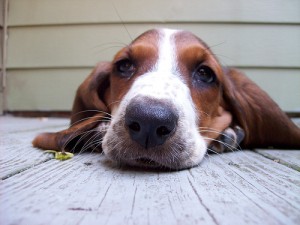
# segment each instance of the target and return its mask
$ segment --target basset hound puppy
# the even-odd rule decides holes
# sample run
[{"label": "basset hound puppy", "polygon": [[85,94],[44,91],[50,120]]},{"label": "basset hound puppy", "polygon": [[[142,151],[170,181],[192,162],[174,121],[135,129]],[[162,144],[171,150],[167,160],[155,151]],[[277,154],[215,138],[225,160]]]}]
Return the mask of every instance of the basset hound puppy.
[{"label": "basset hound puppy", "polygon": [[156,29],[145,32],[116,54],[112,62],[105,62],[99,63],[78,89],[73,106],[70,128],[56,133],[44,133],[37,136],[33,142],[34,146],[43,149],[53,149],[58,151],[92,149],[100,149],[110,159],[119,163],[145,167],[160,167],[174,169],[190,168],[199,164],[208,150],[220,152],[227,149],[233,150],[240,144],[241,148],[300,148],[300,129],[293,123],[270,97],[254,83],[238,70],[222,66],[206,44],[190,32],[165,29]]}]

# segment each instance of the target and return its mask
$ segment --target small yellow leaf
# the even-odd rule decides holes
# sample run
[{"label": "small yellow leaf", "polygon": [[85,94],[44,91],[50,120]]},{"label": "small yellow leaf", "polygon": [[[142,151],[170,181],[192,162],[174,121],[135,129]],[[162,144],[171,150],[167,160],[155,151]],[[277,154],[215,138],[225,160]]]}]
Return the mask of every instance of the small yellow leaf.
[{"label": "small yellow leaf", "polygon": [[47,150],[44,152],[49,153],[55,154],[54,155],[54,159],[61,160],[67,160],[73,157],[75,155],[69,152],[59,152],[52,150]]},{"label": "small yellow leaf", "polygon": [[73,157],[75,155],[69,152],[56,152],[55,157],[55,159],[60,160],[67,160]]}]

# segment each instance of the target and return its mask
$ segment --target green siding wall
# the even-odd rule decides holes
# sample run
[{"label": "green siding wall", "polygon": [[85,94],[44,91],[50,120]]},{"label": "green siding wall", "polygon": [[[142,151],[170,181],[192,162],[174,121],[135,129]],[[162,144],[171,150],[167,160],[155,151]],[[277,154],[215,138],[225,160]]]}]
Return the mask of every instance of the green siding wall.
[{"label": "green siding wall", "polygon": [[5,6],[5,2],[6,1],[2,0],[0,2],[0,115],[3,114],[4,106],[4,81],[3,83],[4,74],[3,61],[4,55],[3,57],[4,51],[4,30],[4,24]]},{"label": "green siding wall", "polygon": [[[121,0],[108,1],[100,0],[62,0],[58,1],[48,0],[9,0],[8,28],[9,34],[8,44],[7,75],[7,110],[70,110],[76,88],[97,62],[104,60],[110,60],[117,51],[142,32],[155,27],[165,27],[189,30],[195,33],[210,45],[223,64],[238,67],[270,94],[279,105],[286,111],[300,111],[300,0],[207,0],[203,1],[195,0],[186,1],[182,0],[154,0],[150,1],[138,0],[125,1]],[[124,29],[124,23],[130,35]]]}]

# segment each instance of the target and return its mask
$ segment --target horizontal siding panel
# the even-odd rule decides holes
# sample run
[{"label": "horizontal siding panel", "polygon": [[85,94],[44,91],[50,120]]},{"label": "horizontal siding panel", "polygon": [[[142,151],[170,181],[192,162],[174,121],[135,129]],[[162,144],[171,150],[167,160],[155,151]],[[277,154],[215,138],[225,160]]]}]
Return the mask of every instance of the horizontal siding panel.
[{"label": "horizontal siding panel", "polygon": [[[0,70],[2,69],[3,55],[3,36],[4,20],[4,0],[1,0],[0,3]],[[1,111],[2,103],[0,106],[0,114],[1,116]],[[2,101],[2,97],[0,94],[1,99],[0,101]],[[0,86],[2,81],[0,80]],[[1,79],[1,75],[0,78]]]},{"label": "horizontal siding panel", "polygon": [[[8,111],[19,110],[70,110],[71,108],[75,92],[79,85],[90,72],[92,69],[53,69],[47,70],[40,69],[38,70],[12,70],[8,71]],[[286,111],[300,111],[300,70],[250,69],[242,69],[246,74],[260,86]]]},{"label": "horizontal siding panel", "polygon": [[0,115],[2,115],[4,110],[3,108],[4,104],[4,97],[2,92],[0,92]]},{"label": "horizontal siding panel", "polygon": [[9,26],[64,24],[97,23],[120,23],[121,21],[138,23],[145,22],[236,22],[279,23],[300,23],[300,14],[299,12],[300,4],[299,0],[251,0],[211,0],[207,1],[191,0],[187,1],[181,0],[175,0],[171,1],[165,0],[126,0],[128,1],[120,0],[109,1],[101,0],[39,0],[9,0],[9,7],[10,11],[9,18]]},{"label": "horizontal siding panel", "polygon": [[[130,38],[125,29],[122,25],[112,25],[63,26],[39,27],[25,27],[11,28],[9,32],[8,55],[8,68],[28,68],[85,67],[92,66],[98,61],[107,60],[111,60],[114,54],[123,46],[130,42]],[[168,24],[169,28],[183,29],[192,31],[209,44],[214,52],[225,65],[232,65],[242,67],[285,67],[300,68],[300,31],[299,26],[293,25],[249,25],[230,24],[226,25],[214,24]],[[134,38],[146,30],[155,27],[163,27],[167,25],[155,24],[150,24],[138,25],[132,24],[126,26],[130,34],[130,36]]]},{"label": "horizontal siding panel", "polygon": [[5,9],[4,4],[4,0],[1,0],[0,3],[0,27],[3,27],[4,23],[4,7]]},{"label": "horizontal siding panel", "polygon": [[[2,67],[3,57],[2,59],[3,55],[3,29],[4,28],[0,27],[0,70]],[[1,80],[0,83],[1,85]]]},{"label": "horizontal siding panel", "polygon": [[76,90],[79,85],[85,78],[91,70],[87,69],[71,69],[67,70],[61,69],[63,70],[34,70],[12,71],[8,71],[7,84],[7,111],[22,110],[41,110],[46,111],[67,110],[71,110],[72,105]]},{"label": "horizontal siding panel", "polygon": [[278,103],[280,107],[286,111],[295,112],[300,112],[300,69],[296,70],[290,69],[292,70],[274,69],[241,69],[244,73],[264,90]]}]

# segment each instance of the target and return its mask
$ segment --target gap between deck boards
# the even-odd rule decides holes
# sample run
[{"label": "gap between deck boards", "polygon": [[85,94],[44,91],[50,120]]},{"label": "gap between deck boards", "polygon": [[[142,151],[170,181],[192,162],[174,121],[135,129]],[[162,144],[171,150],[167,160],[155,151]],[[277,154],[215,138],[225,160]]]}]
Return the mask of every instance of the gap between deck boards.
[{"label": "gap between deck boards", "polygon": [[35,164],[33,164],[29,166],[24,167],[12,172],[13,173],[8,174],[3,177],[1,177],[1,180],[5,180],[16,175],[26,171],[29,169],[31,169],[33,167],[38,166],[42,164],[51,160],[53,160],[53,158],[49,158],[47,159],[46,159]]},{"label": "gap between deck boards", "polygon": [[[295,170],[299,172],[300,172],[300,166],[286,161],[267,152],[269,150],[254,150],[254,152],[262,156],[275,162],[283,165],[290,168]],[[284,151],[286,150],[281,150]]]}]

